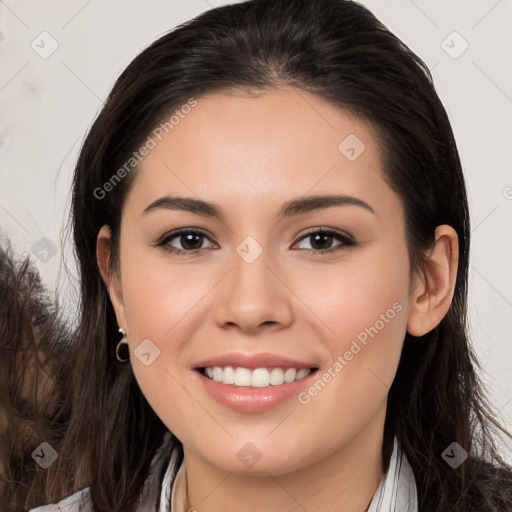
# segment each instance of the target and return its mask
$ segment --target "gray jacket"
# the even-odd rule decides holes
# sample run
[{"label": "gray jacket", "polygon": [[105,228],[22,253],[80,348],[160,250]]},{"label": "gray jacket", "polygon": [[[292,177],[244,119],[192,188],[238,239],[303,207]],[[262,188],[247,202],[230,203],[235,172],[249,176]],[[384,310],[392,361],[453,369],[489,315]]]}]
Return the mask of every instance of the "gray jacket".
[{"label": "gray jacket", "polygon": [[[171,433],[167,432],[161,447],[156,453],[153,459],[149,476],[144,485],[143,496],[136,512],[186,512],[188,508],[186,501],[186,492],[181,492],[178,501],[175,492],[175,480],[180,479],[180,485],[186,489],[186,478],[183,463],[181,467],[177,469],[177,453],[176,448],[172,453],[162,482],[156,481],[155,475],[161,474],[162,466],[168,458],[163,450]],[[399,449],[397,439],[395,438],[388,471],[383,477],[366,512],[418,512],[416,484],[412,470],[405,456]],[[35,508],[28,512],[93,512],[89,491],[88,487],[57,503]],[[177,475],[173,480],[172,475]]]}]

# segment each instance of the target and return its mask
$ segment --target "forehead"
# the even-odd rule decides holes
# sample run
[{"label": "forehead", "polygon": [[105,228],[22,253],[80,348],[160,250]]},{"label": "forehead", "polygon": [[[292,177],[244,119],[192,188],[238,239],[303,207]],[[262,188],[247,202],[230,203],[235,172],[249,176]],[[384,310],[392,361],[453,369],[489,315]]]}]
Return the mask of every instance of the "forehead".
[{"label": "forehead", "polygon": [[132,187],[138,193],[130,195],[129,202],[141,212],[150,202],[167,193],[201,197],[219,203],[243,202],[246,207],[252,205],[257,208],[269,207],[276,201],[309,193],[320,194],[339,192],[370,199],[397,199],[383,178],[379,142],[371,125],[364,120],[310,93],[289,87],[278,90],[273,89],[256,96],[226,93],[209,94],[196,99],[197,104],[178,113],[171,123],[160,125],[160,131],[151,133],[155,145],[139,164]]}]

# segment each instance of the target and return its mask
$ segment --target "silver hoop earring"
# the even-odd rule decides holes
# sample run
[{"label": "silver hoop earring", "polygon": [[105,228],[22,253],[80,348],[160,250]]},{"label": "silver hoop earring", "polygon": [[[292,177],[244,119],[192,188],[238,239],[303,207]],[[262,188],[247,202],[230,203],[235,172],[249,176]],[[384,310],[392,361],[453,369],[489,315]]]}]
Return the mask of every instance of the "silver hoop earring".
[{"label": "silver hoop earring", "polygon": [[[119,342],[116,348],[116,357],[118,361],[122,363],[125,363],[130,360],[129,355],[128,344],[126,340],[127,335],[125,331],[121,328],[119,328],[119,332],[122,334],[122,338]],[[125,357],[121,357],[120,352],[122,345],[126,345],[126,351],[128,355]]]}]

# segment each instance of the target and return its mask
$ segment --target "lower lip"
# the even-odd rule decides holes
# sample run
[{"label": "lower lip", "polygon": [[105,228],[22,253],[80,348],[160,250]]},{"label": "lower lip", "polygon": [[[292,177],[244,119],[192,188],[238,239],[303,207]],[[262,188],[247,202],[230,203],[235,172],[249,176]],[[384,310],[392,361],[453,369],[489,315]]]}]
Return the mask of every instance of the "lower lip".
[{"label": "lower lip", "polygon": [[298,395],[303,388],[309,385],[311,381],[316,375],[318,370],[313,371],[305,378],[289,383],[284,383],[280,385],[270,386],[261,388],[253,387],[238,387],[234,385],[227,385],[213,380],[205,376],[199,371],[195,370],[207,392],[216,400],[220,403],[230,408],[240,412],[251,413],[256,413],[266,411],[283,403],[287,400]]}]

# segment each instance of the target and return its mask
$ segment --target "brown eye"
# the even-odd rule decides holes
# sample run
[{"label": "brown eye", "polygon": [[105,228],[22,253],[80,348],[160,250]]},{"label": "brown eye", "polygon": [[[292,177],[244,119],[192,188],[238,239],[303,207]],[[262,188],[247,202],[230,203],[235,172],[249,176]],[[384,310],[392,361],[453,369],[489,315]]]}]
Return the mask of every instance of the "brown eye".
[{"label": "brown eye", "polygon": [[[343,233],[329,229],[316,229],[315,231],[311,231],[301,238],[300,240],[310,240],[310,247],[306,247],[303,249],[309,249],[310,253],[314,254],[318,253],[323,254],[343,249],[347,247],[355,245],[353,239]],[[334,247],[331,245],[337,240],[340,242]]]},{"label": "brown eye", "polygon": [[[194,254],[199,252],[204,249],[203,245],[204,241],[208,238],[204,232],[200,230],[184,229],[176,231],[166,234],[157,244],[157,246],[163,247],[165,250],[179,254]],[[176,247],[170,244],[172,241],[181,245],[181,247]]]}]

